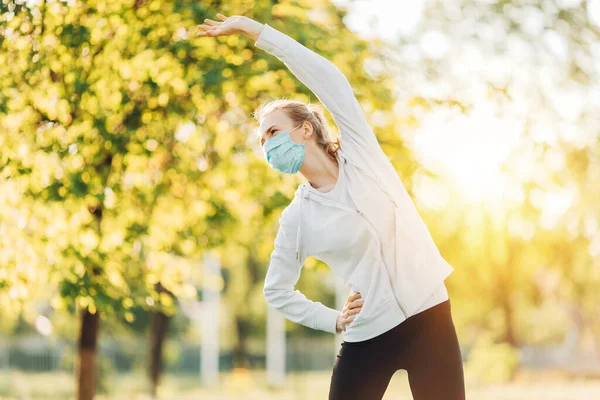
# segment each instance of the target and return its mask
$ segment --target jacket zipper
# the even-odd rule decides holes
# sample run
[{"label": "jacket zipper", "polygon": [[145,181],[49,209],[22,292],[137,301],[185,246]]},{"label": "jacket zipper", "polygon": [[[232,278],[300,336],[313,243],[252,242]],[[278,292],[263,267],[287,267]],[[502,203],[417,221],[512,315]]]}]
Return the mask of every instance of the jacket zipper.
[{"label": "jacket zipper", "polygon": [[[354,212],[360,215],[367,222],[372,233],[374,233],[378,240],[380,245],[380,255],[383,266],[385,268],[382,251],[382,241],[377,231],[373,226],[371,222],[367,219],[363,212],[358,209],[359,208],[354,209],[349,207],[344,204],[338,202],[324,197],[316,193],[312,192],[312,194],[328,202],[333,204],[338,207],[346,210],[350,212]],[[405,309],[401,301],[397,299],[396,295],[393,290],[393,286],[388,273],[386,270],[386,275],[390,284],[394,297],[397,301],[398,305],[406,319],[408,319],[408,314]],[[392,200],[392,201],[396,207],[396,203]]]}]

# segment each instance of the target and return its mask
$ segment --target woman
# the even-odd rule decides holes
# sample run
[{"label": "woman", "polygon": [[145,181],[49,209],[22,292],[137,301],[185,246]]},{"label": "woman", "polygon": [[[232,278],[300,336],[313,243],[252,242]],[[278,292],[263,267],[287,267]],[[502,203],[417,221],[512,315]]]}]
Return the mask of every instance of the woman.
[{"label": "woman", "polygon": [[[267,161],[272,168],[288,174],[301,173],[309,181],[299,185],[290,204],[283,210],[264,286],[264,294],[269,304],[289,319],[312,328],[345,335],[342,346],[334,363],[328,399],[381,399],[393,374],[401,368],[407,371],[411,390],[415,399],[465,399],[462,359],[444,280],[454,270],[440,254],[393,166],[379,145],[346,78],[331,62],[274,28],[242,16],[217,15],[223,22],[206,19],[198,35],[215,37],[240,33],[254,39],[254,45],[282,60],[292,73],[311,90],[331,113],[339,129],[340,139],[334,142],[330,137],[320,108],[289,100],[278,100],[262,105],[254,114],[260,122],[258,134]],[[341,312],[309,300],[294,288],[305,260],[309,255],[324,262],[354,291]]]}]

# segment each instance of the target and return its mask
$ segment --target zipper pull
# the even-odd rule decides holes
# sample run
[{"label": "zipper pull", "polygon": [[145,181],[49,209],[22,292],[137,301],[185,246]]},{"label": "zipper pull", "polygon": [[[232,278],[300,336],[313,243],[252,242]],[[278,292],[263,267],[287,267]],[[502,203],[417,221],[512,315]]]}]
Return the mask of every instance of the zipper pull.
[{"label": "zipper pull", "polygon": [[299,251],[296,251],[296,259],[299,259]]}]

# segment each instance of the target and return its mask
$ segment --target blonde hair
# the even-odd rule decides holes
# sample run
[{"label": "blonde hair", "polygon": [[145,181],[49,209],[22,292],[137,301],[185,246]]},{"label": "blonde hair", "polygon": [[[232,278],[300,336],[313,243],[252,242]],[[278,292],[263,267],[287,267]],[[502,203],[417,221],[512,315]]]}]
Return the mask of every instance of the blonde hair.
[{"label": "blonde hair", "polygon": [[[303,102],[287,99],[278,99],[271,101],[266,101],[260,104],[253,114],[254,118],[259,122],[267,115],[273,111],[280,110],[284,112],[288,118],[292,120],[293,125],[298,125],[306,121],[310,122],[313,127],[313,131],[315,135],[317,144],[319,144],[323,150],[335,160],[337,160],[337,153],[340,147],[340,140],[338,136],[333,140],[321,106],[312,103],[304,104]],[[260,133],[257,129],[256,134],[257,138],[260,139]]]}]

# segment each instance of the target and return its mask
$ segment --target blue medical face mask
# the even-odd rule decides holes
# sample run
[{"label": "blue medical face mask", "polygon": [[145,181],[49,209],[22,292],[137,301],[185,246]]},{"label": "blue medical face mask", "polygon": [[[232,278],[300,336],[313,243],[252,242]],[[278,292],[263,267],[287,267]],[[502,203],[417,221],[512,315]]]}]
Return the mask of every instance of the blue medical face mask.
[{"label": "blue medical face mask", "polygon": [[290,131],[284,131],[266,141],[263,145],[263,151],[269,165],[276,170],[286,173],[294,174],[299,170],[304,160],[305,148],[306,139],[302,144],[298,144],[293,141],[290,135],[294,130],[303,125],[303,123]]}]

